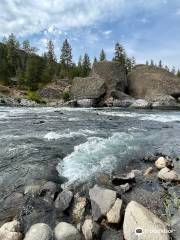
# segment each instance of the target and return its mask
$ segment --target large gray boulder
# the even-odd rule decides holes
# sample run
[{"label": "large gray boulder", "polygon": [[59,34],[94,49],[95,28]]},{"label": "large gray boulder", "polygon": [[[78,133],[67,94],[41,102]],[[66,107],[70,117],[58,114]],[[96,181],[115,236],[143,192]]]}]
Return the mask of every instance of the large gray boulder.
[{"label": "large gray boulder", "polygon": [[51,229],[47,224],[42,223],[38,223],[33,225],[32,225],[28,232],[26,234],[24,240],[52,240],[53,238],[53,233]]},{"label": "large gray boulder", "polygon": [[127,88],[127,78],[125,70],[120,63],[113,61],[104,61],[100,62],[94,63],[91,71],[90,76],[97,77],[103,79],[106,86],[106,96],[109,97],[111,96],[115,98],[119,98],[120,91],[121,92],[125,92]]},{"label": "large gray boulder", "polygon": [[89,190],[89,192],[91,203],[93,219],[96,221],[107,214],[107,212],[111,209],[114,204],[116,200],[116,192],[112,190],[99,187],[100,186],[95,185],[94,187]]},{"label": "large gray boulder", "polygon": [[159,95],[170,95],[174,97],[176,97],[180,96],[180,82],[178,77],[164,69],[153,66],[142,65],[138,65],[129,73],[128,78],[128,86],[129,94],[134,97],[137,98],[146,98],[153,97]]},{"label": "large gray boulder", "polygon": [[125,214],[123,226],[124,238],[126,240],[139,240],[137,239],[146,240],[169,240],[168,230],[167,229],[165,224],[156,216],[142,205],[134,201],[131,201],[127,206],[126,211],[125,209]]},{"label": "large gray boulder", "polygon": [[127,98],[127,95],[123,93],[126,91],[127,87],[127,77],[124,69],[121,65],[120,63],[111,61],[101,61],[103,62],[94,63],[89,77],[83,78],[74,78],[72,85],[71,92],[71,97],[75,99],[94,99],[98,101],[106,99],[112,97],[115,99],[123,99]]},{"label": "large gray boulder", "polygon": [[84,78],[76,77],[78,78],[74,78],[73,81],[71,91],[72,98],[77,99],[98,99],[102,97],[105,93],[106,91],[105,84],[104,80],[98,77],[90,77]]},{"label": "large gray boulder", "polygon": [[55,228],[54,233],[55,231],[55,239],[58,240],[81,240],[81,236],[78,230],[72,225],[68,223],[64,222],[60,222]]}]

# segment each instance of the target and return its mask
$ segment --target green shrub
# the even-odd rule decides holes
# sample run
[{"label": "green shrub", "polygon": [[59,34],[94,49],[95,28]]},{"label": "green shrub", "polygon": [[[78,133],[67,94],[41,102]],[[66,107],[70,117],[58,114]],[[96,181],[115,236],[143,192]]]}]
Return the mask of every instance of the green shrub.
[{"label": "green shrub", "polygon": [[33,91],[29,90],[27,94],[28,99],[32,101],[35,101],[37,103],[44,103],[44,102],[39,94],[35,91]]},{"label": "green shrub", "polygon": [[70,96],[69,92],[64,92],[63,95],[63,100],[65,101],[69,101],[70,100]]}]

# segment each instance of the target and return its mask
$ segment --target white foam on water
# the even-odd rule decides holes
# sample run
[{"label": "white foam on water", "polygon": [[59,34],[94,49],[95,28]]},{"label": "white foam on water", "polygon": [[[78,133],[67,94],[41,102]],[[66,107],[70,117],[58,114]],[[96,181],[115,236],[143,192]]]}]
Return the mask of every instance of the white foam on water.
[{"label": "white foam on water", "polygon": [[174,113],[173,111],[165,112],[161,112],[160,114],[154,113],[138,113],[138,109],[137,112],[117,111],[118,112],[108,111],[98,111],[98,114],[101,115],[112,116],[123,117],[138,118],[139,120],[148,121],[156,121],[164,123],[169,122],[171,122],[180,121],[180,112],[176,112]]},{"label": "white foam on water", "polygon": [[91,177],[97,172],[103,172],[110,173],[117,166],[117,162],[122,161],[127,161],[126,156],[132,152],[138,151],[138,147],[135,143],[133,135],[122,132],[123,133],[114,133],[110,138],[89,137],[87,142],[81,144],[74,147],[74,151],[63,159],[58,165],[57,169],[59,172],[60,176],[65,176],[68,180],[68,184],[78,181],[82,182],[85,181]]},{"label": "white foam on water", "polygon": [[80,136],[85,136],[85,137],[89,135],[97,134],[98,131],[86,129],[81,129],[76,132],[68,130],[67,132],[56,132],[52,131],[46,134],[45,134],[44,138],[48,140],[54,140],[66,138],[70,138]]},{"label": "white foam on water", "polygon": [[163,123],[170,122],[180,121],[180,113],[174,114],[170,112],[165,114],[164,113],[160,114],[144,114],[144,116],[142,116],[141,115],[140,120],[150,121],[149,120],[161,122]]}]

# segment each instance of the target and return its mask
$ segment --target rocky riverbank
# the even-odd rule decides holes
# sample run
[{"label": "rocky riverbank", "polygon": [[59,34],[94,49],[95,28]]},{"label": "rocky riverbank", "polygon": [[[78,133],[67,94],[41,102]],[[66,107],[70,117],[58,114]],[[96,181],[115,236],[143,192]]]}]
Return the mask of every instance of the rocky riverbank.
[{"label": "rocky riverbank", "polygon": [[[179,160],[160,153],[144,157],[141,161],[142,165],[142,169],[135,169],[133,164],[128,166],[127,173],[121,174],[115,171],[111,176],[99,174],[94,182],[83,184],[80,186],[71,185],[63,188],[57,181],[47,181],[43,180],[35,181],[23,188],[23,192],[16,192],[11,200],[14,205],[12,208],[18,208],[14,215],[11,215],[12,219],[8,218],[9,222],[5,219],[1,221],[0,236],[1,240],[69,240],[76,240],[80,239],[91,240],[118,240],[122,239],[129,240],[141,238],[145,240],[149,239],[160,239],[164,240],[169,239],[173,239],[178,240],[180,236],[180,208],[180,190],[179,192],[180,177],[178,169]],[[15,203],[18,198],[22,201],[22,205],[15,205]]]}]

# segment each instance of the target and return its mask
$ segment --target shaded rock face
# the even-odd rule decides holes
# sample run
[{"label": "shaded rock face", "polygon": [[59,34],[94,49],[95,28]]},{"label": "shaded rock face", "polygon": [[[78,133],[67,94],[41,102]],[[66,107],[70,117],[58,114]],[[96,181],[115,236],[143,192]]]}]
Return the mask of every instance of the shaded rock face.
[{"label": "shaded rock face", "polygon": [[[100,62],[94,63],[93,67],[91,71],[90,76],[102,78],[104,80],[107,90],[106,95],[107,93],[107,97],[111,96],[115,98],[118,98],[118,91],[121,92],[125,92],[127,87],[127,77],[125,71],[121,65],[117,62],[109,61],[104,61]],[[117,93],[117,97],[116,95]]]},{"label": "shaded rock face", "polygon": [[[72,85],[71,92],[72,98],[77,99],[93,99],[100,100],[105,98],[106,99],[110,97],[112,97],[116,99],[121,99],[122,97],[122,93],[126,91],[127,87],[127,77],[125,72],[121,65],[117,62],[103,61],[104,62],[99,62],[94,64],[89,77],[85,78],[81,78],[79,77],[74,79]],[[123,98],[124,100],[124,96],[123,94]]]},{"label": "shaded rock face", "polygon": [[180,83],[179,78],[178,78],[173,74],[164,69],[159,68],[145,65],[137,65],[133,70],[128,76],[128,90],[130,95],[136,98],[147,98],[158,95],[170,95],[177,98],[180,94]]}]

